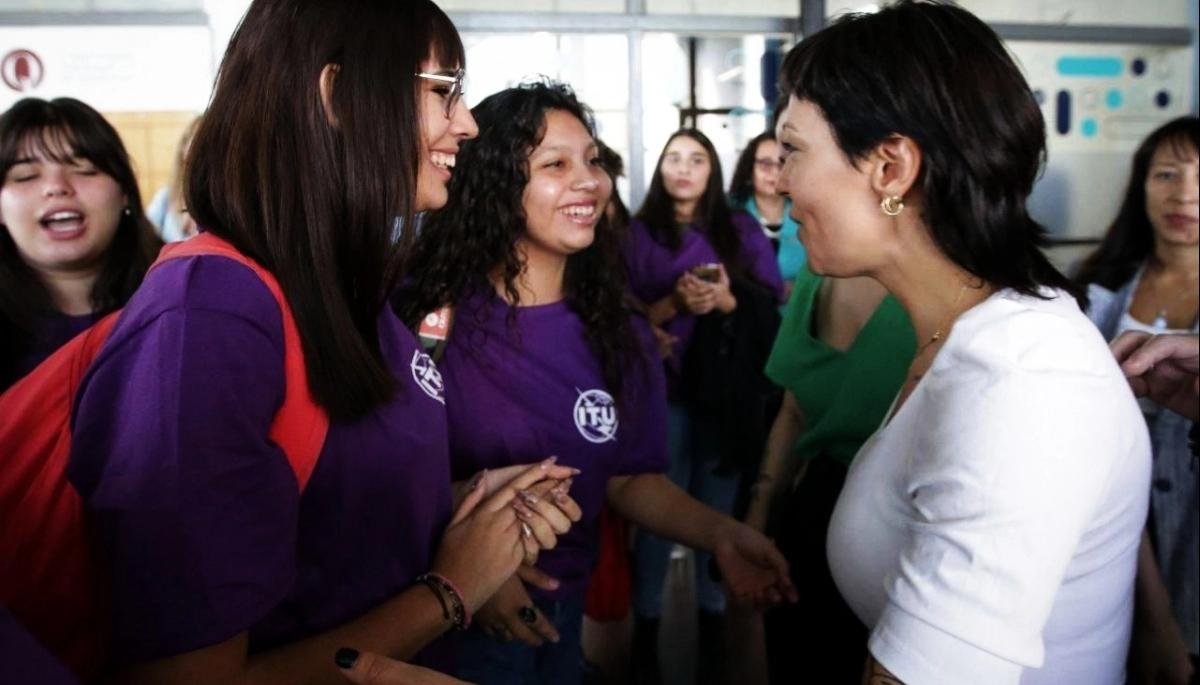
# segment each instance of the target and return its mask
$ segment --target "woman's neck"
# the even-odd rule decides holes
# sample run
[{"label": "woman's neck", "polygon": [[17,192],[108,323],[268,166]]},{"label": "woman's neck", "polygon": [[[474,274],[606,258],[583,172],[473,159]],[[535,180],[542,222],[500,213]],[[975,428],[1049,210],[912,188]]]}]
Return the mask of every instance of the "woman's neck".
[{"label": "woman's neck", "polygon": [[770,224],[781,224],[783,220],[784,208],[785,202],[783,197],[775,194],[769,195],[760,195],[756,194],[754,200],[760,219],[764,222]]},{"label": "woman's neck", "polygon": [[1200,270],[1200,250],[1194,245],[1165,245],[1159,242],[1155,247],[1150,259],[1151,264],[1159,270],[1164,275],[1177,276],[1183,278],[1193,278]]},{"label": "woman's neck", "polygon": [[98,277],[98,269],[88,270],[41,272],[40,276],[47,287],[54,305],[61,313],[71,316],[83,315],[93,313],[93,308],[91,300],[92,290]]},{"label": "woman's neck", "polygon": [[694,222],[696,209],[698,205],[698,201],[680,201],[676,200],[673,205],[675,221],[681,225],[689,224]]},{"label": "woman's neck", "polygon": [[[963,269],[934,246],[926,232],[912,237],[910,244],[923,241],[927,243],[909,251],[875,276],[897,299],[909,315],[917,337],[918,357],[927,356],[926,363],[936,354],[936,350],[945,339],[958,316],[990,296],[996,290],[993,286]],[[932,347],[933,354],[922,354]]]},{"label": "woman's neck", "polygon": [[[553,254],[523,245],[518,245],[517,252],[523,266],[514,283],[519,295],[519,306],[532,306],[550,304],[562,300],[567,258],[562,255]],[[502,273],[496,273],[491,279],[493,286],[500,297],[510,304],[514,304],[506,291]]]}]

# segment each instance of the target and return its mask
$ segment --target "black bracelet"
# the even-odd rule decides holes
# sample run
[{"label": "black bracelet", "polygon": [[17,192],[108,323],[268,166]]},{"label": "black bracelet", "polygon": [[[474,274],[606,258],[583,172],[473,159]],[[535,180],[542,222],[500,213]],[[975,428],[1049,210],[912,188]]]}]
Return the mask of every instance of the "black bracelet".
[{"label": "black bracelet", "polygon": [[[471,619],[461,595],[451,581],[439,573],[431,572],[417,577],[417,581],[426,584],[439,595],[439,600],[443,600],[444,617],[452,620],[454,630],[466,630],[470,625]],[[454,608],[452,618],[449,614],[442,596],[444,594],[449,596]]]},{"label": "black bracelet", "polygon": [[425,585],[437,599],[442,608],[443,618],[447,620],[451,620],[451,615],[447,604],[439,585],[432,579],[425,576],[420,576],[418,581]]}]

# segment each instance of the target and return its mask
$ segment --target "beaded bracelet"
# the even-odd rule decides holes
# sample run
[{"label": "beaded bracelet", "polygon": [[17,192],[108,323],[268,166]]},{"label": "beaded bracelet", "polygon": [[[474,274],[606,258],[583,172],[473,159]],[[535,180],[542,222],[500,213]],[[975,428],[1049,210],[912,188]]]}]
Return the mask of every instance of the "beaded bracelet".
[{"label": "beaded bracelet", "polygon": [[[466,630],[471,624],[471,615],[466,609],[461,594],[453,583],[446,577],[436,572],[430,572],[417,577],[417,581],[426,584],[437,596],[442,605],[444,618],[451,619],[455,630]],[[443,592],[449,595],[454,608],[453,618],[451,616],[443,596]]]}]

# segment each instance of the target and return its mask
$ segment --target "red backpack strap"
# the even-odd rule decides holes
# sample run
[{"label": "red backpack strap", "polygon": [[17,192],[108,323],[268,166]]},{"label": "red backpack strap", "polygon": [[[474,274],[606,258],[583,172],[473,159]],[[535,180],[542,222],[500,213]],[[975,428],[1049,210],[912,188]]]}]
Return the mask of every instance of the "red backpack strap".
[{"label": "red backpack strap", "polygon": [[185,241],[165,245],[154,266],[171,259],[204,255],[214,255],[231,259],[249,268],[263,281],[279,304],[283,323],[285,351],[284,363],[286,384],[285,399],[271,425],[270,438],[284,450],[296,476],[301,492],[305,488],[314,469],[325,440],[329,425],[328,414],[314,402],[309,389],[301,340],[291,309],[274,275],[223,239],[209,233],[202,233]]}]

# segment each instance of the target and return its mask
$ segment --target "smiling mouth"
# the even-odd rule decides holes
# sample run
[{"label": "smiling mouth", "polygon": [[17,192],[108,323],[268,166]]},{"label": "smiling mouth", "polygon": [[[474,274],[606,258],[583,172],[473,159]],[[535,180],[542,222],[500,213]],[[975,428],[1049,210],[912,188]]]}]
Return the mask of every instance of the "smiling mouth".
[{"label": "smiling mouth", "polygon": [[59,211],[47,215],[40,219],[39,223],[45,228],[55,233],[64,233],[77,230],[82,226],[83,220],[83,216],[81,213],[72,211]]},{"label": "smiling mouth", "polygon": [[452,170],[455,166],[456,162],[456,156],[453,154],[444,153],[435,151],[430,153],[430,157],[431,161],[436,167],[448,170]]},{"label": "smiling mouth", "polygon": [[580,219],[594,218],[596,214],[596,205],[573,205],[558,210],[563,214],[569,218]]}]

